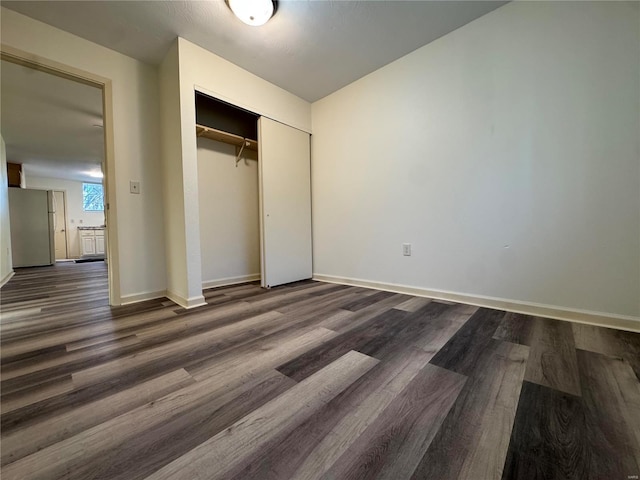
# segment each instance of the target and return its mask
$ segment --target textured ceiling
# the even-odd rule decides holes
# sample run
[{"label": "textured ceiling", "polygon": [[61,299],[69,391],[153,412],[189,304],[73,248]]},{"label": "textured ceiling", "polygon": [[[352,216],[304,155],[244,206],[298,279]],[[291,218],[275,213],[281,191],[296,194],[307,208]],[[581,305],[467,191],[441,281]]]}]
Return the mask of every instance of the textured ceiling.
[{"label": "textured ceiling", "polygon": [[27,176],[41,176],[93,182],[97,180],[87,175],[89,171],[99,171],[103,156],[103,129],[94,125],[102,126],[102,93],[100,89],[1,60],[0,65],[0,128],[5,141],[8,161],[22,164]]},{"label": "textured ceiling", "polygon": [[309,101],[315,101],[498,7],[507,2],[485,1],[341,1],[315,0],[279,1],[276,15],[263,27],[250,27],[236,19],[222,0],[201,1],[2,1],[3,6],[148,63],[159,64],[175,37],[180,36]]}]

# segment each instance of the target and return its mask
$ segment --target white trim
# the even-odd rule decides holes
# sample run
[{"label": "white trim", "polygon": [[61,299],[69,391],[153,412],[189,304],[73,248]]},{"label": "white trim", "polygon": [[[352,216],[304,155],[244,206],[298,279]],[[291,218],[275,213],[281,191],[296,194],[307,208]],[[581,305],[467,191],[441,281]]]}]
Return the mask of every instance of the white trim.
[{"label": "white trim", "polygon": [[203,295],[198,296],[189,298],[185,298],[170,291],[166,291],[166,297],[178,305],[186,309],[196,308],[200,306],[207,305]]},{"label": "white trim", "polygon": [[238,284],[256,281],[261,279],[260,273],[256,273],[254,274],[244,275],[240,276],[223,278],[222,279],[214,280],[202,281],[202,288],[206,289],[218,287]]},{"label": "white trim", "polygon": [[144,292],[142,293],[125,295],[121,297],[121,305],[126,305],[154,299],[166,297],[167,295],[166,290],[159,290],[161,291]]},{"label": "white trim", "polygon": [[568,308],[556,306],[492,297],[428,289],[396,284],[390,284],[359,279],[338,277],[320,274],[314,274],[313,279],[323,282],[370,288],[405,294],[455,302],[502,310],[529,315],[544,317],[629,331],[640,332],[640,317],[628,316]]},{"label": "white trim", "polygon": [[12,269],[0,282],[0,288],[7,284],[10,279],[14,276],[15,273]]}]

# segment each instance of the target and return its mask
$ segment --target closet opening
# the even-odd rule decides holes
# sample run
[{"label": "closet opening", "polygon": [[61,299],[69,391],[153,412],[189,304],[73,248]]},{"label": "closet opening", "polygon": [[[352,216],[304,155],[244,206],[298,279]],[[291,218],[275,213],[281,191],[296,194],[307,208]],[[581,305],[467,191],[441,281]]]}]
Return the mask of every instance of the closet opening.
[{"label": "closet opening", "polygon": [[258,115],[196,91],[195,93],[198,175],[198,186],[202,281],[202,289],[249,282],[260,281],[261,273],[258,144]]}]

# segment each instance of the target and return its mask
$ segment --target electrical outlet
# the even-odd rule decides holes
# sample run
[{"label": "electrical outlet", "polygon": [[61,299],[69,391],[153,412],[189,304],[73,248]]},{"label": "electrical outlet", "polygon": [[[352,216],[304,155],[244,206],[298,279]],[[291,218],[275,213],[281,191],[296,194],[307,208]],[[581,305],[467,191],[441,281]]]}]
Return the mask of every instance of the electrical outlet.
[{"label": "electrical outlet", "polygon": [[140,182],[134,181],[130,181],[130,193],[135,194],[140,194]]},{"label": "electrical outlet", "polygon": [[402,244],[402,252],[404,256],[411,256],[411,244],[407,243],[403,243],[405,244]]}]

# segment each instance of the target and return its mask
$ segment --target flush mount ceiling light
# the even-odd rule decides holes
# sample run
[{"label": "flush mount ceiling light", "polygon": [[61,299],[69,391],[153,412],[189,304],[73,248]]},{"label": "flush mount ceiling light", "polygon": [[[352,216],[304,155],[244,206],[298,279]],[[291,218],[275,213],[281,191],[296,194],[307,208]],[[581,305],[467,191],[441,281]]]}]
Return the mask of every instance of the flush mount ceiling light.
[{"label": "flush mount ceiling light", "polygon": [[273,15],[275,11],[275,1],[271,0],[226,0],[229,7],[235,15],[237,17],[246,24],[252,26],[260,26],[265,24]]}]

